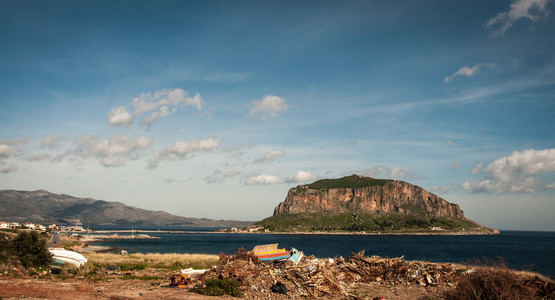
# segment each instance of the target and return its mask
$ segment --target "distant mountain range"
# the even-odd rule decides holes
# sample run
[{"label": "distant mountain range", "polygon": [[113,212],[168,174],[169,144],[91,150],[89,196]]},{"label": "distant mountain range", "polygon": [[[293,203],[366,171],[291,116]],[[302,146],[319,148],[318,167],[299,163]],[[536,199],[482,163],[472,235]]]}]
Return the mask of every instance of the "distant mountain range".
[{"label": "distant mountain range", "polygon": [[125,205],[119,202],[111,202],[86,198],[79,198],[63,194],[54,194],[44,190],[28,191],[0,190],[0,221],[31,222],[45,224],[49,223],[64,224],[108,224],[151,225],[166,226],[170,225],[181,226],[216,227],[244,227],[252,223],[247,221],[221,220],[177,216],[163,211],[153,211]]}]

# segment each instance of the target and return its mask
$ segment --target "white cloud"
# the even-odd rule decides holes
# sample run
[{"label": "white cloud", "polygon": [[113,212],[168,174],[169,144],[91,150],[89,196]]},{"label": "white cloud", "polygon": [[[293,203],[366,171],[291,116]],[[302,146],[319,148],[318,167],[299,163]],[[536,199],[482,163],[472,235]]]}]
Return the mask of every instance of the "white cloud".
[{"label": "white cloud", "polygon": [[555,182],[552,183],[545,186],[547,187],[545,188],[550,189],[555,189]]},{"label": "white cloud", "polygon": [[152,112],[149,116],[142,119],[140,124],[149,127],[160,118],[165,117],[176,112],[180,106],[194,106],[200,111],[204,103],[201,95],[197,93],[192,97],[185,91],[181,89],[169,89],[153,92],[155,93],[141,93],[140,97],[134,98],[129,105],[125,106],[114,107],[108,115],[108,120],[111,125],[118,126],[131,127],[135,119],[143,113]]},{"label": "white cloud", "polygon": [[472,182],[465,182],[460,186],[464,189],[471,190],[476,193],[486,192],[507,193],[519,193],[523,192],[534,193],[541,183],[541,181],[539,178],[531,177],[523,177],[508,181],[501,181],[494,179],[487,179],[482,181]]},{"label": "white cloud", "polygon": [[30,162],[39,161],[45,160],[51,158],[51,155],[47,153],[41,153],[39,154],[31,155],[27,157],[26,156],[26,160]]},{"label": "white cloud", "polygon": [[412,170],[409,168],[405,166],[401,167],[395,167],[391,169],[386,173],[385,174],[386,177],[394,179],[399,179],[404,178],[412,174]]},{"label": "white cloud", "polygon": [[214,176],[208,176],[202,179],[208,184],[223,183],[224,181],[224,179],[220,177]]},{"label": "white cloud", "polygon": [[46,147],[52,149],[56,148],[60,145],[61,141],[65,140],[65,138],[60,136],[56,134],[56,135],[51,136],[47,137],[41,142],[40,147]]},{"label": "white cloud", "polygon": [[455,170],[459,169],[462,165],[462,163],[460,162],[455,163],[452,167],[454,170]]},{"label": "white cloud", "polygon": [[190,154],[196,152],[206,151],[210,151],[219,147],[220,140],[210,138],[208,139],[197,139],[192,142],[178,141],[175,145],[164,148],[161,155],[170,159],[185,159]]},{"label": "white cloud", "polygon": [[7,158],[9,157],[18,151],[18,148],[13,146],[4,144],[0,144],[0,158]]},{"label": "white cloud", "polygon": [[490,29],[493,36],[501,36],[505,34],[507,30],[513,26],[514,22],[522,18],[527,18],[533,22],[538,21],[543,16],[548,15],[547,4],[548,0],[513,0],[510,6],[510,10],[507,12],[501,12],[495,17],[490,19],[485,25]]},{"label": "white cloud", "polygon": [[116,126],[120,126],[131,127],[135,117],[130,113],[127,111],[126,107],[120,106],[112,109],[108,115],[108,120],[110,124]]},{"label": "white cloud", "polygon": [[378,177],[384,172],[385,168],[384,166],[372,166],[371,168],[363,170],[358,170],[353,172],[349,172],[349,174],[360,174],[365,176],[374,177]]},{"label": "white cloud", "polygon": [[232,177],[237,176],[241,174],[241,172],[237,170],[232,170],[227,172],[226,172],[221,175],[224,177]]},{"label": "white cloud", "polygon": [[447,193],[453,189],[455,187],[451,185],[441,186],[439,186],[435,185],[437,186],[433,186],[429,188],[428,189],[428,190],[435,193],[436,192]]},{"label": "white cloud", "polygon": [[483,164],[480,162],[481,163],[477,163],[474,168],[471,169],[471,173],[474,174],[478,174],[482,168]]},{"label": "white cloud", "polygon": [[408,177],[414,173],[410,168],[406,166],[389,168],[381,165],[377,165],[366,169],[349,172],[342,174],[345,175],[358,174],[370,177],[378,178],[391,179],[402,179]]},{"label": "white cloud", "polygon": [[74,169],[78,171],[83,171],[85,163],[82,161],[74,157],[70,158],[68,160],[69,165]]},{"label": "white cloud", "polygon": [[287,178],[287,182],[302,182],[311,181],[317,179],[317,176],[316,176],[311,173],[307,171],[301,171],[303,170],[299,171],[294,175]]},{"label": "white cloud", "polygon": [[17,138],[13,139],[5,140],[0,140],[0,159],[5,159],[10,157],[14,155],[20,154],[23,149],[25,149],[21,145],[26,143],[28,139],[29,138]]},{"label": "white cloud", "polygon": [[103,166],[108,167],[117,167],[125,165],[125,163],[123,160],[119,159],[115,159],[107,157],[104,157],[100,162]]},{"label": "white cloud", "polygon": [[280,113],[284,112],[288,109],[288,105],[284,99],[280,97],[272,95],[265,95],[262,100],[258,101],[254,101],[250,104],[249,115],[257,115],[264,120],[268,117],[276,117]]},{"label": "white cloud", "polygon": [[212,176],[208,176],[202,179],[206,182],[210,184],[219,183],[223,183],[226,177],[227,178],[233,177],[237,176],[241,174],[241,172],[237,170],[233,170],[226,172],[225,173],[219,170],[213,171],[214,175]]},{"label": "white cloud", "polygon": [[84,157],[88,157],[90,156],[100,158],[105,158],[115,156],[135,158],[138,152],[153,145],[155,141],[151,138],[143,137],[135,138],[131,136],[113,136],[105,140],[99,140],[97,136],[90,135],[82,138],[76,141],[77,145],[75,152],[80,154]]},{"label": "white cloud", "polygon": [[317,179],[318,177],[307,171],[300,170],[295,175],[289,176],[285,178],[280,178],[276,176],[263,174],[255,176],[249,177],[245,182],[246,185],[263,185],[278,184],[286,182],[291,183],[305,182]]},{"label": "white cloud", "polygon": [[254,163],[259,163],[268,162],[273,160],[276,158],[281,157],[285,155],[285,150],[273,150],[271,151],[266,153],[261,157],[258,158],[254,160]]},{"label": "white cloud", "polygon": [[17,171],[18,167],[16,165],[10,164],[6,164],[2,162],[0,162],[0,173],[1,173],[5,174]]},{"label": "white cloud", "polygon": [[282,183],[282,180],[276,176],[261,174],[262,175],[253,176],[248,178],[245,182],[245,184],[250,185],[266,185],[273,184]]},{"label": "white cloud", "polygon": [[[108,139],[102,140],[92,134],[81,138],[75,141],[76,147],[68,150],[63,154],[56,155],[52,159],[53,162],[59,162],[69,156],[83,158],[87,158],[91,157],[99,159],[101,164],[107,167],[116,167],[125,165],[124,159],[129,159],[136,160],[142,155],[145,150],[151,147],[154,143],[154,139],[142,136],[135,139],[133,136],[113,136]],[[78,163],[76,168],[81,169],[82,163]]]},{"label": "white cloud", "polygon": [[25,144],[28,140],[27,136],[22,138],[17,138],[5,140],[0,140],[0,144],[11,145]]},{"label": "white cloud", "polygon": [[213,150],[218,148],[221,141],[213,138],[209,138],[207,139],[197,139],[192,142],[180,141],[176,142],[174,145],[166,147],[161,151],[155,154],[154,159],[150,160],[147,167],[151,169],[157,168],[160,162],[164,160],[184,160],[189,158],[196,153],[201,152],[209,152]]},{"label": "white cloud", "polygon": [[450,146],[454,146],[456,144],[451,140],[446,140],[445,143]]},{"label": "white cloud", "polygon": [[453,81],[457,76],[463,76],[470,77],[478,73],[481,68],[486,67],[491,68],[495,67],[495,64],[487,63],[478,63],[471,67],[465,66],[461,68],[450,76],[446,76],[443,81],[446,83]]},{"label": "white cloud", "polygon": [[494,192],[498,193],[515,192],[525,192],[534,193],[541,185],[541,179],[532,175],[555,172],[555,149],[549,149],[537,151],[533,149],[529,149],[521,152],[515,151],[510,155],[498,159],[490,163],[484,170],[486,178],[482,181],[466,182],[460,185],[465,189],[471,190],[474,192]]}]

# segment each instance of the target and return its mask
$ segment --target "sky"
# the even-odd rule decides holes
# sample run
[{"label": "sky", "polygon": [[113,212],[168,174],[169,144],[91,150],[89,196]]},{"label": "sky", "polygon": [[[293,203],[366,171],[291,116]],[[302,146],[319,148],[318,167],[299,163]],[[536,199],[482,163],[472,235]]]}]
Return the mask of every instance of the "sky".
[{"label": "sky", "polygon": [[519,230],[555,230],[555,0],[474,1],[18,1],[0,0],[0,189],[39,190],[122,203],[151,210],[162,210],[181,216],[256,221],[272,215],[274,207],[285,198],[290,188],[324,178],[336,178],[353,174],[401,180],[415,184],[461,206],[466,216],[490,227]]}]

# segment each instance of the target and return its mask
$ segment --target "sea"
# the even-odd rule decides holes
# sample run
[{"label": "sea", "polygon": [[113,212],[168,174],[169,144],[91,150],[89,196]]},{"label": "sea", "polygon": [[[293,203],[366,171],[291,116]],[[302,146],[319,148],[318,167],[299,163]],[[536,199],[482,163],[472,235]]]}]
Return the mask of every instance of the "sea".
[{"label": "sea", "polygon": [[[521,231],[503,231],[498,235],[469,235],[465,236],[431,235],[373,235],[279,234],[230,233],[213,233],[215,228],[135,226],[133,230],[142,230],[161,231],[146,233],[161,239],[132,239],[110,240],[98,244],[101,245],[124,249],[130,253],[192,253],[215,254],[225,253],[234,254],[242,247],[248,250],[259,244],[279,243],[280,248],[295,248],[318,258],[329,257],[346,257],[363,250],[367,256],[376,255],[384,257],[403,257],[407,260],[416,260],[467,264],[486,263],[504,263],[511,269],[533,271],[555,279],[555,232]],[[131,230],[131,226],[102,226],[98,225],[95,230]]]}]

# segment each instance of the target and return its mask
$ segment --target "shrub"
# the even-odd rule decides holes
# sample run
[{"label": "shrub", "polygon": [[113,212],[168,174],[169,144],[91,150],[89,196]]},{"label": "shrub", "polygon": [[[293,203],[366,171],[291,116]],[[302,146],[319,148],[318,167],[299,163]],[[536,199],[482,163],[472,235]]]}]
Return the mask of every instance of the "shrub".
[{"label": "shrub", "polygon": [[206,280],[203,287],[194,287],[189,291],[200,294],[210,296],[218,296],[229,295],[235,297],[240,297],[241,293],[239,289],[239,285],[237,281],[232,279],[211,278]]},{"label": "shrub", "polygon": [[23,231],[16,236],[11,242],[11,249],[13,253],[25,267],[48,267],[51,261],[51,255],[47,247],[47,241],[45,238],[41,237],[39,233],[35,231]]},{"label": "shrub", "polygon": [[122,271],[135,270],[144,270],[147,266],[147,264],[145,263],[132,264],[122,263],[121,265],[121,269]]},{"label": "shrub", "polygon": [[505,299],[510,300],[515,299],[533,299],[536,292],[532,287],[525,285],[516,273],[505,267],[486,267],[477,269],[473,272],[462,276],[455,289],[446,292],[444,295],[446,299],[451,300],[484,299]]}]

